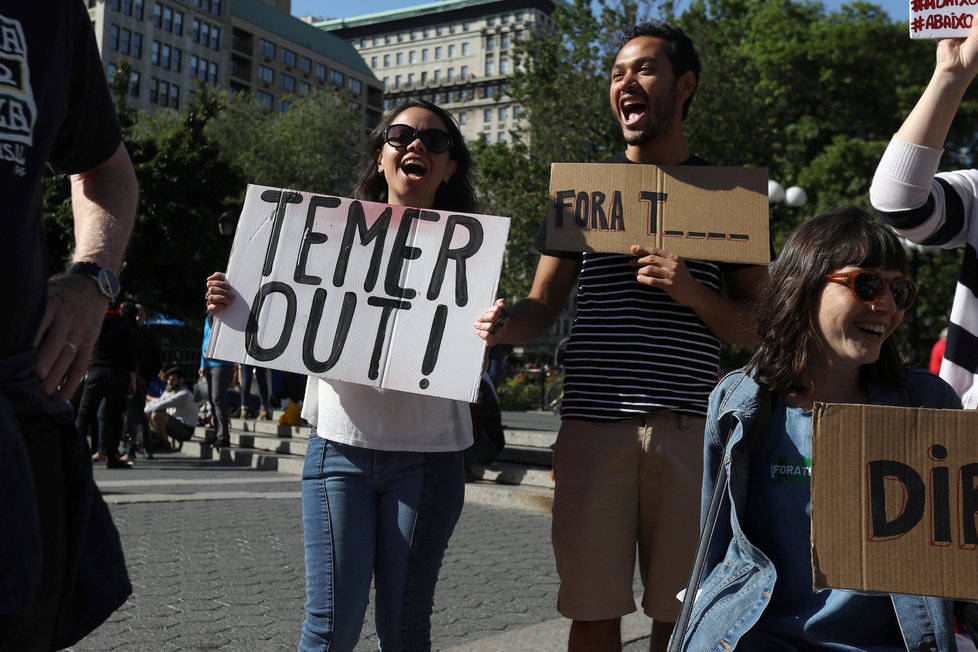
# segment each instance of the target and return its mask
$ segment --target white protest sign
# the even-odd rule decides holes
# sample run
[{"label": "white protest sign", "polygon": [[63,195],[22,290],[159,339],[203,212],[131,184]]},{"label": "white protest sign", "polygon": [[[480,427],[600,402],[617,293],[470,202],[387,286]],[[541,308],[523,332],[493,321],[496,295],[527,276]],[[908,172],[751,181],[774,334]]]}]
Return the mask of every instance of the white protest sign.
[{"label": "white protest sign", "polygon": [[207,356],[216,358],[371,386],[472,402],[476,400],[484,353],[484,341],[475,334],[472,323],[494,301],[509,227],[509,218],[419,209],[250,185],[238,224],[226,275],[237,297],[215,320]]},{"label": "white protest sign", "polygon": [[963,38],[967,36],[973,20],[973,16],[978,9],[978,0],[909,0],[909,26],[911,39],[922,39]]}]

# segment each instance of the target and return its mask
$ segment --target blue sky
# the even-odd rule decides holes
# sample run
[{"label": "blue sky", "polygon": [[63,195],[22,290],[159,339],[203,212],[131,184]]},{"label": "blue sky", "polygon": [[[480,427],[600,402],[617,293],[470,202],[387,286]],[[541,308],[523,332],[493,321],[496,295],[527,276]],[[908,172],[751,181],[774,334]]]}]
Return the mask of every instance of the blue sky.
[{"label": "blue sky", "polygon": [[[292,0],[292,14],[297,16],[308,15],[337,18],[342,18],[406,7],[415,4],[423,4],[431,0],[419,0],[415,2],[408,0],[360,0],[356,2],[341,2],[337,0]],[[876,4],[882,5],[892,18],[900,20],[907,20],[909,0],[876,0]],[[840,0],[826,0],[825,4],[830,8],[835,8],[843,4]],[[681,0],[676,6],[681,6]]]}]

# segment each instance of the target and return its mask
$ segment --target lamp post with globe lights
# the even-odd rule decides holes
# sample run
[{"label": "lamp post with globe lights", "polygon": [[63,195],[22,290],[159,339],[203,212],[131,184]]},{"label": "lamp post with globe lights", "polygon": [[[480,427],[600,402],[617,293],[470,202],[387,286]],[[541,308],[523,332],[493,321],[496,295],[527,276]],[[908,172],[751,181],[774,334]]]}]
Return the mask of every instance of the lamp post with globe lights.
[{"label": "lamp post with globe lights", "polygon": [[[768,187],[769,215],[771,240],[773,245],[775,232],[774,227],[779,205],[784,204],[787,208],[795,209],[803,207],[807,202],[807,194],[805,190],[796,185],[786,189],[777,181],[769,178]],[[794,226],[793,223],[788,226]]]}]

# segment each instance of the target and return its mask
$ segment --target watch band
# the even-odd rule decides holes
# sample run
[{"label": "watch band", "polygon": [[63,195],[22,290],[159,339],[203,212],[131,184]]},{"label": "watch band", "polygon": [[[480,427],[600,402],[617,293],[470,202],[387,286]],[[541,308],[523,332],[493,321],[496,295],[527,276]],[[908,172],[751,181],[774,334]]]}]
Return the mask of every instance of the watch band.
[{"label": "watch band", "polygon": [[113,271],[96,263],[90,262],[73,262],[67,266],[66,273],[73,274],[78,274],[92,279],[95,283],[100,293],[111,301],[115,301],[120,292],[120,285],[118,279]]}]

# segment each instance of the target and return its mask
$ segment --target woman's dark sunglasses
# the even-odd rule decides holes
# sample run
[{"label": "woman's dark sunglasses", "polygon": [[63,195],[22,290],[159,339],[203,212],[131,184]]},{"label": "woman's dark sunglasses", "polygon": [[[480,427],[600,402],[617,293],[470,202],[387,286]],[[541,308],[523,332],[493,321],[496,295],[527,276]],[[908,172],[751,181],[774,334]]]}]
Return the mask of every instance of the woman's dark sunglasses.
[{"label": "woman's dark sunglasses", "polygon": [[825,279],[847,285],[855,298],[865,303],[870,303],[878,300],[883,292],[884,285],[888,284],[896,307],[901,310],[905,310],[912,306],[919,291],[919,287],[910,280],[902,278],[891,281],[886,281],[876,272],[864,270],[854,270],[849,272],[826,275]]},{"label": "woman's dark sunglasses", "polygon": [[387,143],[396,148],[405,148],[417,139],[420,138],[426,149],[433,153],[441,153],[447,151],[452,145],[451,136],[445,131],[435,128],[419,130],[405,124],[392,124],[385,129],[384,136]]}]

